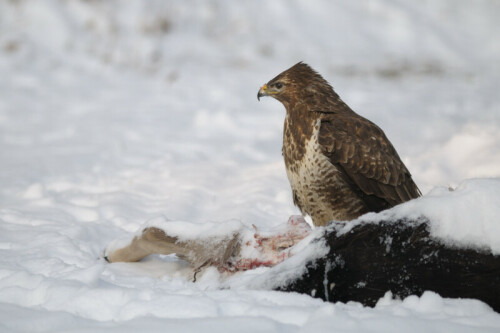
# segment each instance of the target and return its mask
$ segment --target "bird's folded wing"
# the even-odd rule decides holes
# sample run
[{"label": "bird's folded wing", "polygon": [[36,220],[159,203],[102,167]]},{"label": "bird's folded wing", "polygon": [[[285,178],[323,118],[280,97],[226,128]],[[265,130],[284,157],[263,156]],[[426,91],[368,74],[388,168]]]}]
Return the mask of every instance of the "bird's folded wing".
[{"label": "bird's folded wing", "polygon": [[337,115],[322,118],[318,139],[323,152],[337,168],[344,172],[347,179],[352,185],[358,188],[366,195],[374,195],[385,200],[392,206],[420,196],[420,192],[411,178],[410,173],[401,160],[395,149],[380,128],[363,117],[354,117],[350,115]]}]

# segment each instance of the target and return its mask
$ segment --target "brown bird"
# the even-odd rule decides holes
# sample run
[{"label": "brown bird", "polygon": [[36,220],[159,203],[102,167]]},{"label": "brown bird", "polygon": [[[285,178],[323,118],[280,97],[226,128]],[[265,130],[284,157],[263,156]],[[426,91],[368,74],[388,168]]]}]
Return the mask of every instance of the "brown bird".
[{"label": "brown bird", "polygon": [[325,79],[305,63],[300,62],[274,78],[260,88],[257,97],[270,96],[281,102],[286,108],[282,149],[288,178],[292,188],[294,204],[301,210],[302,214],[310,216],[316,226],[326,225],[330,220],[352,220],[367,212],[378,212],[420,196],[421,192],[413,181],[411,175],[385,134],[378,126],[354,112],[349,106],[344,103]]}]

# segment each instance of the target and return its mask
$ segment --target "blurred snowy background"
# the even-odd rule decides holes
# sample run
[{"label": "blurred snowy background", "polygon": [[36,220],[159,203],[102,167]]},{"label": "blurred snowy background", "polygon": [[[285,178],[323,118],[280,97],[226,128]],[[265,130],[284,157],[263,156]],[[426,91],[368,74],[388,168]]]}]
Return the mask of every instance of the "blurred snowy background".
[{"label": "blurred snowy background", "polygon": [[365,310],[356,304],[334,305],[303,296],[261,291],[220,291],[211,280],[195,285],[165,267],[177,264],[174,258],[154,258],[140,265],[106,265],[98,259],[105,245],[116,237],[136,231],[144,221],[159,215],[194,222],[235,220],[265,228],[285,222],[295,212],[281,156],[281,143],[284,108],[272,99],[256,100],[258,87],[300,60],[319,71],[354,110],[379,125],[396,147],[424,194],[436,186],[455,186],[467,178],[500,177],[500,1],[431,0],[309,1],[193,1],[1,0],[0,5],[0,310],[2,331],[66,331],[79,329],[133,331],[140,326],[197,332],[208,323],[214,332],[229,329],[291,332],[321,327],[381,331],[415,328],[416,332],[425,331],[431,316],[442,318],[433,327],[457,331],[479,325],[500,328],[500,318],[482,305],[444,300],[435,295]]}]

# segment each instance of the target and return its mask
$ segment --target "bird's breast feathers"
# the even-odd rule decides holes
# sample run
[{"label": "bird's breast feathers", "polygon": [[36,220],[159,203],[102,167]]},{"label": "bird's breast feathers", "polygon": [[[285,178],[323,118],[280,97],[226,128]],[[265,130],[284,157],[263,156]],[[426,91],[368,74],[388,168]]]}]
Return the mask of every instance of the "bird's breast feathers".
[{"label": "bird's breast feathers", "polygon": [[[364,204],[352,190],[342,177],[342,173],[323,152],[319,143],[320,119],[316,119],[310,123],[312,130],[309,137],[305,136],[291,135],[292,131],[287,130],[287,124],[285,124],[285,131],[283,151],[287,175],[293,192],[294,202],[304,214],[310,215],[316,225],[324,225],[332,219],[343,220],[350,219],[355,215],[360,215],[365,208]],[[298,155],[297,151],[302,151]]]},{"label": "bird's breast feathers", "polygon": [[309,138],[306,137],[298,138],[292,135],[285,135],[284,141],[283,152],[285,160],[287,176],[290,182],[296,203],[301,209],[310,210],[309,206],[320,204],[326,200],[321,200],[321,195],[327,195],[327,189],[332,186],[338,177],[339,172],[336,168],[323,153],[319,144],[318,139],[320,120],[318,119],[313,121],[310,125],[313,129],[312,134]]}]

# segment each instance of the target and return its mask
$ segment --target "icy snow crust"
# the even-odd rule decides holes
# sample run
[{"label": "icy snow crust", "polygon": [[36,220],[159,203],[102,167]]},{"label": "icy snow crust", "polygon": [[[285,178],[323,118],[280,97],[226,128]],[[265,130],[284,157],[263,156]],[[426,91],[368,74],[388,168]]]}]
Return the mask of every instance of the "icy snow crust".
[{"label": "icy snow crust", "polygon": [[[239,223],[266,231],[286,222],[289,215],[295,214],[280,152],[284,107],[271,99],[256,101],[259,86],[286,68],[303,59],[326,77],[349,105],[385,130],[426,196],[381,214],[428,216],[433,221],[432,233],[453,245],[487,248],[499,253],[500,104],[498,89],[500,82],[499,3],[491,1],[408,1],[380,0],[367,2],[337,1],[105,1],[0,1],[0,292],[0,331],[5,332],[148,332],[220,332],[224,331],[255,332],[428,332],[499,332],[500,316],[476,300],[449,300],[427,291],[423,296],[394,301],[388,294],[373,310],[354,303],[332,304],[304,295],[269,291],[274,282],[290,279],[304,262],[326,250],[312,235],[296,246],[294,257],[272,268],[261,267],[223,279],[217,269],[208,269],[195,284],[191,282],[192,270],[174,256],[153,256],[134,264],[106,264],[101,258],[103,249],[114,239],[130,237],[147,221],[163,216],[172,221],[188,221],[208,233],[228,232]],[[375,221],[379,216],[368,215],[362,218]]]}]

